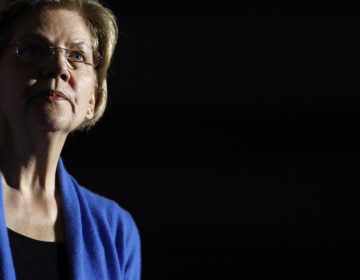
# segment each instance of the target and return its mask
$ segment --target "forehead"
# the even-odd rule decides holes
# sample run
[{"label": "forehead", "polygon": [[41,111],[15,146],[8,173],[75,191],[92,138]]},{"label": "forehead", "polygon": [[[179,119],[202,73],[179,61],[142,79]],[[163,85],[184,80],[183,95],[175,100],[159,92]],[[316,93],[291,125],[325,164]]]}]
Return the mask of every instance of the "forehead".
[{"label": "forehead", "polygon": [[57,8],[42,8],[36,10],[27,12],[17,20],[12,37],[10,41],[16,41],[34,35],[43,37],[50,42],[56,44],[67,44],[77,42],[84,42],[91,45],[91,37],[89,29],[84,19],[77,11]]}]

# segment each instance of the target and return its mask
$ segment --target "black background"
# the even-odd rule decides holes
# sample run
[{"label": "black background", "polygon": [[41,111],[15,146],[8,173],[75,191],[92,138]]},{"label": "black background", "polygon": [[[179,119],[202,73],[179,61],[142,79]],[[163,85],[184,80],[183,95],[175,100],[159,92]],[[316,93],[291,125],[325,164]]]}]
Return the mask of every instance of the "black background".
[{"label": "black background", "polygon": [[109,75],[109,105],[103,118],[90,132],[72,134],[63,153],[66,166],[82,185],[115,200],[133,214],[142,236],[143,261],[143,279],[260,279],[271,277],[279,279],[324,279],[331,275],[344,279],[357,272],[359,244],[359,104],[359,9],[342,2],[210,1],[179,2],[175,1],[107,1],[117,16],[121,34]]}]

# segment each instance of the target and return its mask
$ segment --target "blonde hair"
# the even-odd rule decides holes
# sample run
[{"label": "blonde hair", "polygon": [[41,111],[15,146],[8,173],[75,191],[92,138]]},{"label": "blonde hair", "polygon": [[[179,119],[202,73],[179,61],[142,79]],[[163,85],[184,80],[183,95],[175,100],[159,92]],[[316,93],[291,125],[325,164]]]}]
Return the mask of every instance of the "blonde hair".
[{"label": "blonde hair", "polygon": [[103,115],[106,107],[108,94],[107,83],[107,75],[108,71],[118,38],[118,28],[115,15],[112,11],[97,0],[0,0],[0,51],[2,53],[14,31],[14,26],[18,18],[23,14],[34,9],[45,7],[54,8],[60,8],[77,11],[84,19],[88,25],[93,42],[93,48],[99,52],[101,56],[101,60],[95,70],[97,75],[96,101],[94,111],[94,117],[80,125],[79,130],[87,129],[93,126]]}]

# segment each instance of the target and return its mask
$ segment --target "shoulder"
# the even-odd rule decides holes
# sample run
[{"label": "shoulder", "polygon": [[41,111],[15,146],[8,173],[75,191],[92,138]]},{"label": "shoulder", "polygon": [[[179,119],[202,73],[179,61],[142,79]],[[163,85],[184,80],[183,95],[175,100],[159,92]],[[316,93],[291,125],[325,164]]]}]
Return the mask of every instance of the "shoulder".
[{"label": "shoulder", "polygon": [[133,219],[129,212],[122,207],[114,200],[93,191],[88,188],[81,185],[66,169],[61,158],[59,159],[58,171],[61,194],[64,200],[63,202],[71,208],[75,208],[80,207],[80,210],[97,219],[103,217],[107,221],[126,223],[133,223]]},{"label": "shoulder", "polygon": [[136,225],[133,217],[128,210],[124,209],[119,203],[112,199],[106,197],[88,189],[89,188],[76,184],[75,188],[81,200],[84,207],[86,207],[86,211],[94,218],[96,222],[105,224],[102,226],[106,226],[112,228],[117,228],[120,226],[123,230],[137,231]]},{"label": "shoulder", "polygon": [[124,279],[140,279],[141,263],[141,242],[138,228],[132,216],[129,211],[120,206],[118,202],[93,191],[79,184],[65,169],[60,161],[58,172],[59,186],[61,194],[65,226],[75,247],[79,243],[89,248],[94,248],[96,252],[94,262],[97,263],[103,261],[105,263],[112,259],[115,265],[111,267],[118,272],[123,271],[126,276]]},{"label": "shoulder", "polygon": [[[83,202],[82,203],[86,210],[81,212],[88,216],[86,219],[91,220],[92,228],[102,239],[109,240],[113,240],[120,255],[123,260],[126,268],[128,266],[128,274],[133,276],[128,279],[138,279],[139,266],[141,268],[141,241],[138,228],[130,212],[123,208],[115,201],[98,194],[82,186],[77,185],[76,187]],[[107,247],[107,248],[111,247],[110,243]]]},{"label": "shoulder", "polygon": [[88,221],[91,225],[100,229],[104,229],[113,233],[120,228],[123,231],[121,235],[128,234],[136,234],[138,230],[134,220],[131,214],[114,200],[99,194],[79,184],[77,180],[71,175],[67,171],[61,159],[60,159],[58,168],[59,184],[65,210],[69,215],[76,215],[79,219]]}]

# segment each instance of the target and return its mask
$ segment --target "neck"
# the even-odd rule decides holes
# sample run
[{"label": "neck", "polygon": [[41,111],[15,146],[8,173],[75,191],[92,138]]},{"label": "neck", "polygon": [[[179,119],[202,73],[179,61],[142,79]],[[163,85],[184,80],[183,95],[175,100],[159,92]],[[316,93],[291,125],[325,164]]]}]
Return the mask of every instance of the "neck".
[{"label": "neck", "polygon": [[55,194],[55,189],[56,173],[57,165],[64,142],[62,139],[57,139],[56,137],[48,138],[43,137],[41,141],[28,141],[27,144],[14,141],[12,146],[5,147],[4,145],[0,145],[0,168],[3,175],[4,184],[15,190],[17,190],[25,194],[37,194],[41,193],[46,194]]}]

